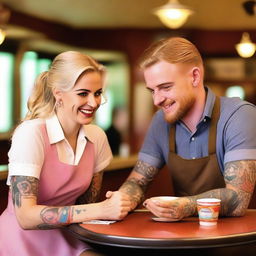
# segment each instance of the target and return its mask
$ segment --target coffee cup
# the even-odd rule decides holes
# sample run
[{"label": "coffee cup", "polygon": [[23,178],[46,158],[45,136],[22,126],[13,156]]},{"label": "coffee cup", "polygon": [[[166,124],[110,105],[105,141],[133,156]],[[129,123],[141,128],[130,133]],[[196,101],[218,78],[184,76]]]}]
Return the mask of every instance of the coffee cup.
[{"label": "coffee cup", "polygon": [[205,226],[214,226],[217,224],[219,213],[220,208],[220,204],[221,200],[216,198],[203,198],[197,200],[197,208],[198,212],[199,220],[200,225]]},{"label": "coffee cup", "polygon": [[[150,200],[153,202],[167,203],[167,204],[172,201],[178,198],[179,197],[169,196],[159,196],[155,197],[151,197]],[[154,217],[151,218],[155,221],[162,222],[171,222],[178,221],[181,219],[170,218],[166,218],[154,216]]]}]

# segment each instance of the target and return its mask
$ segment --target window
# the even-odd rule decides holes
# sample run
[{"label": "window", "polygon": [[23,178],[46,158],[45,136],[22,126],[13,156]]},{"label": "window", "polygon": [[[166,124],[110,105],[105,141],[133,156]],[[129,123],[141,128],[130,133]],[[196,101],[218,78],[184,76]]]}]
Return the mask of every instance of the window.
[{"label": "window", "polygon": [[21,79],[21,118],[24,118],[27,112],[27,102],[34,84],[36,78],[38,74],[44,71],[48,70],[51,60],[49,59],[39,59],[37,53],[32,51],[27,51],[24,55],[23,59],[21,63],[20,75]]},{"label": "window", "polygon": [[96,113],[96,121],[95,119],[96,124],[100,126],[105,130],[111,125],[112,119],[113,109],[117,107],[122,107],[127,109],[128,99],[129,95],[128,90],[129,92],[129,74],[128,63],[124,62],[111,63],[113,64],[106,65],[107,70],[106,79],[106,87],[105,94],[107,99],[107,103],[101,106]]},{"label": "window", "polygon": [[0,110],[1,108],[0,115],[0,133],[8,132],[12,127],[13,123],[12,113],[13,111],[12,97],[13,93],[13,72],[14,58],[13,54],[5,52],[0,52],[0,68],[1,72],[0,79]]},{"label": "window", "polygon": [[226,92],[226,96],[229,97],[241,97],[239,98],[244,99],[245,97],[245,92],[242,86],[236,85],[235,86],[231,86],[228,88],[227,88]]}]

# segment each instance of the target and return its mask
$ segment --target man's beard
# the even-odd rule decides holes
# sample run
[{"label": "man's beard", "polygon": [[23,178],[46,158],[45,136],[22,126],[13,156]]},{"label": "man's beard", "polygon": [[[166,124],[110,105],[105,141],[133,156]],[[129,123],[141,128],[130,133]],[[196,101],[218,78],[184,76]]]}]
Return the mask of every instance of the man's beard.
[{"label": "man's beard", "polygon": [[180,103],[180,105],[178,110],[172,113],[168,113],[167,115],[164,111],[164,116],[165,120],[169,123],[173,123],[177,122],[177,121],[182,119],[188,113],[195,102],[195,97],[191,96],[188,96],[183,98],[179,101]]}]

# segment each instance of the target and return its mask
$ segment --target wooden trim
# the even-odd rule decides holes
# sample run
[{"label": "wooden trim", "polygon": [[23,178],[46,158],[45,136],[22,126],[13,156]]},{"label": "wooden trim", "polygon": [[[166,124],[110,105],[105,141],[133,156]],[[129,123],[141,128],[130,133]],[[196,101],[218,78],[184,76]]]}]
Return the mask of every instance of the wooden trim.
[{"label": "wooden trim", "polygon": [[[104,171],[112,171],[124,169],[128,168],[132,168],[135,164],[137,160],[137,153],[136,155],[132,155],[127,157],[114,157],[110,164]],[[7,166],[0,166],[0,180],[6,180],[8,175],[8,171]]]},{"label": "wooden trim", "polygon": [[6,180],[8,175],[8,171],[6,170],[0,170],[0,180]]},{"label": "wooden trim", "polygon": [[127,157],[114,157],[110,164],[104,171],[110,171],[122,169],[133,167],[136,163],[137,159],[137,153],[136,155],[132,155]]}]

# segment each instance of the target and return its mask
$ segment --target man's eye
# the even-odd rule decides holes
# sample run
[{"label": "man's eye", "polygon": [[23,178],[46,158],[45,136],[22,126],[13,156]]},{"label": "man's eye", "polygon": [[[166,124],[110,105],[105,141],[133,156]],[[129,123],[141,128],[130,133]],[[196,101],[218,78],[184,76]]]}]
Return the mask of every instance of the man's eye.
[{"label": "man's eye", "polygon": [[170,86],[166,86],[162,87],[163,90],[167,91],[172,87]]}]

